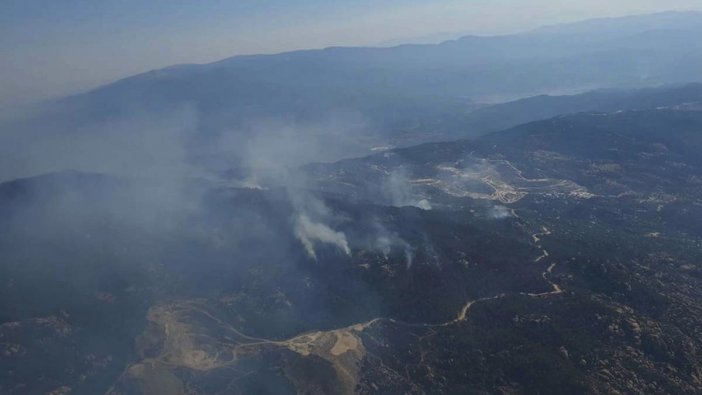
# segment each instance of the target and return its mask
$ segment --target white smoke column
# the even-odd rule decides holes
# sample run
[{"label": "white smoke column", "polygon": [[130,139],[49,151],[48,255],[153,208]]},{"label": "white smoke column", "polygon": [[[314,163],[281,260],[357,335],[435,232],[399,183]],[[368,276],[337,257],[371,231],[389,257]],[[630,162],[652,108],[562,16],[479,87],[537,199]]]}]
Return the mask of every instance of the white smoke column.
[{"label": "white smoke column", "polygon": [[404,240],[394,233],[390,232],[381,224],[379,220],[375,219],[374,226],[378,235],[375,240],[373,248],[381,252],[386,260],[388,259],[393,247],[398,247],[403,249],[406,261],[407,268],[409,269],[412,264],[414,256],[411,246]]},{"label": "white smoke column", "polygon": [[392,172],[383,185],[383,191],[387,197],[391,200],[392,205],[396,207],[405,207],[409,206],[419,208],[423,210],[431,210],[432,208],[431,203],[425,199],[418,199],[416,195],[413,193],[409,179],[403,169],[399,169]]},{"label": "white smoke column", "polygon": [[330,244],[336,246],[343,251],[347,255],[351,256],[351,251],[344,233],[335,231],[326,225],[314,222],[305,214],[301,214],[296,218],[295,225],[295,235],[304,246],[309,256],[313,259],[317,259],[315,248],[315,242]]},{"label": "white smoke column", "polygon": [[410,246],[406,243],[404,253],[405,251],[406,264],[406,268],[409,269],[411,268],[413,261],[414,255],[412,251]]},{"label": "white smoke column", "polygon": [[496,219],[503,219],[508,218],[513,216],[513,215],[510,209],[504,206],[499,205],[495,205],[489,209],[489,213],[488,214],[491,218]]},{"label": "white smoke column", "polygon": [[[312,122],[299,122],[286,119],[268,119],[252,120],[241,132],[220,136],[216,142],[218,150],[225,153],[230,152],[239,154],[241,163],[248,173],[239,185],[248,188],[265,189],[275,187],[284,187],[293,211],[291,218],[294,237],[300,241],[311,258],[317,260],[316,246],[321,243],[336,246],[346,254],[351,256],[351,251],[345,234],[332,228],[339,219],[313,191],[314,185],[307,180],[307,176],[298,167],[304,164],[319,161],[338,160],[355,152],[353,146],[357,136],[366,128],[366,122],[356,113],[334,112]],[[365,148],[357,154],[367,152]]]},{"label": "white smoke column", "polygon": [[432,207],[430,202],[426,199],[422,199],[422,200],[417,201],[413,206],[421,209],[427,211],[432,210]]},{"label": "white smoke column", "polygon": [[386,260],[388,259],[393,243],[393,242],[389,237],[385,236],[380,236],[376,241],[376,248],[378,248],[383,255]]}]

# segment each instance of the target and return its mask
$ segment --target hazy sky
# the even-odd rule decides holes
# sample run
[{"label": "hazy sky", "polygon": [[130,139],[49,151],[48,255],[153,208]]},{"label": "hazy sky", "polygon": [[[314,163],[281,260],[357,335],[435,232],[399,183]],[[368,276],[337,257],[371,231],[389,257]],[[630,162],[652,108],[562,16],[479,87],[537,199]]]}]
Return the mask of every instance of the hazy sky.
[{"label": "hazy sky", "polygon": [[489,34],[517,32],[541,25],[607,16],[616,16],[672,10],[702,10],[702,0],[369,0],[22,0],[0,0],[0,106],[30,101],[78,91],[125,76],[178,63],[205,63],[237,54],[274,52],[293,49],[322,47],[332,45],[369,45],[447,32]]}]

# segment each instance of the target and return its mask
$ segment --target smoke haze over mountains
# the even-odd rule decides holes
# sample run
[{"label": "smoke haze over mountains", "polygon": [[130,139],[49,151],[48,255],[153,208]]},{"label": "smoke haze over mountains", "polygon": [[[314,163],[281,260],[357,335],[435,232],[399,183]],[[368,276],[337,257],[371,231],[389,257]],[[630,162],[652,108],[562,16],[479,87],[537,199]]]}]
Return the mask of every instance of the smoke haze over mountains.
[{"label": "smoke haze over mountains", "polygon": [[[691,1],[496,2],[321,2],[147,3],[130,1],[109,4],[7,3],[9,12],[0,16],[0,51],[12,56],[0,69],[0,106],[80,86],[134,69],[172,59],[223,59],[209,63],[188,62],[128,77],[93,89],[0,111],[0,394],[236,394],[611,393],[694,394],[702,392],[701,329],[702,249],[702,12],[669,12],[562,23],[586,18],[699,7]],[[338,45],[429,33],[443,22],[443,30],[503,33],[386,48]],[[290,49],[329,41],[338,44],[328,48],[225,58],[224,49]],[[111,70],[93,70],[104,50],[110,51]],[[74,51],[89,51],[100,41],[104,45],[88,63]],[[25,79],[53,65],[57,70],[33,81]],[[144,50],[162,44],[167,32],[169,45],[145,55]],[[85,75],[75,76],[75,63],[85,64]],[[25,70],[28,59],[47,58]],[[208,49],[197,45],[216,35]]]}]

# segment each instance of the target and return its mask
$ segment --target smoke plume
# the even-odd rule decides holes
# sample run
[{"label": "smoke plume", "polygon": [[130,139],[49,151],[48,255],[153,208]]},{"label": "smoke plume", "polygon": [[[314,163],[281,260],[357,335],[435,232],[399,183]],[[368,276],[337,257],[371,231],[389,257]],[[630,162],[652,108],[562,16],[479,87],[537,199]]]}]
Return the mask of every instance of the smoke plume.
[{"label": "smoke plume", "polygon": [[303,245],[311,258],[316,260],[317,256],[315,248],[316,243],[330,244],[336,246],[347,255],[351,256],[351,251],[344,233],[335,231],[326,225],[312,221],[306,214],[299,214],[295,222],[295,235]]}]

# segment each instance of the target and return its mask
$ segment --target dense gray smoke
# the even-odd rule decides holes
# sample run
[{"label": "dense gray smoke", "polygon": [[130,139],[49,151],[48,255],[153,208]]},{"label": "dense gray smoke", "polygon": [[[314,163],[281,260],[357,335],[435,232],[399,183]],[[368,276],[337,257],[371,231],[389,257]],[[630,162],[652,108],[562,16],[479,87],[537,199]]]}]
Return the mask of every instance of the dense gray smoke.
[{"label": "dense gray smoke", "polygon": [[[3,221],[10,233],[21,230],[30,239],[57,239],[66,228],[83,235],[94,233],[97,222],[106,227],[123,226],[159,239],[177,233],[217,249],[241,248],[240,254],[248,248],[246,240],[258,240],[283,256],[290,255],[279,234],[287,231],[312,260],[317,258],[317,248],[328,244],[344,255],[352,255],[345,233],[336,229],[340,220],[315,194],[298,166],[315,161],[337,159],[364,152],[361,146],[349,143],[358,132],[368,128],[366,121],[355,112],[337,111],[304,121],[282,118],[253,118],[232,129],[220,128],[220,132],[212,134],[202,128],[206,120],[196,107],[185,105],[181,107],[158,111],[131,112],[116,117],[76,123],[75,129],[53,128],[51,116],[40,109],[32,109],[21,115],[5,115],[0,121],[0,181],[71,171],[57,178],[57,186],[39,191],[45,198],[39,203],[25,202],[25,208],[12,219]],[[213,215],[210,203],[203,202],[213,191],[231,186],[253,190],[284,190],[287,201],[274,204],[292,208],[289,218],[289,229],[275,229],[244,208],[221,208]],[[83,189],[96,190],[97,197],[86,197]],[[225,174],[231,168],[240,169],[233,178]]]},{"label": "dense gray smoke", "polygon": [[417,196],[417,194],[412,190],[412,186],[409,178],[405,171],[401,168],[400,168],[393,171],[386,179],[382,186],[384,193],[391,203],[393,205],[397,207],[404,207],[408,206],[415,207],[425,210],[431,210],[432,208],[431,203],[426,199]]}]

